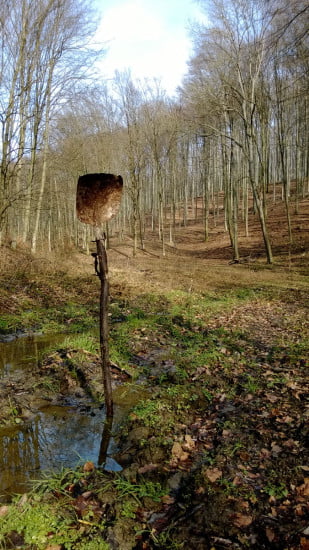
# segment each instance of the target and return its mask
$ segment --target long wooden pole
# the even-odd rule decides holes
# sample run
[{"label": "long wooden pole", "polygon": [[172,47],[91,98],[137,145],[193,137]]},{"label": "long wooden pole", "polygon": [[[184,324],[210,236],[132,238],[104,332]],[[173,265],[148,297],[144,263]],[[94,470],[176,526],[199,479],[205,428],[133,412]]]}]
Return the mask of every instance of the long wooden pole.
[{"label": "long wooden pole", "polygon": [[108,270],[107,257],[105,243],[106,239],[105,235],[100,237],[96,235],[97,256],[98,262],[98,272],[97,272],[101,282],[100,301],[100,346],[102,366],[103,383],[104,389],[105,399],[106,417],[109,418],[113,416],[113,407],[112,392],[109,353],[108,338],[108,315],[109,293],[109,287]]}]

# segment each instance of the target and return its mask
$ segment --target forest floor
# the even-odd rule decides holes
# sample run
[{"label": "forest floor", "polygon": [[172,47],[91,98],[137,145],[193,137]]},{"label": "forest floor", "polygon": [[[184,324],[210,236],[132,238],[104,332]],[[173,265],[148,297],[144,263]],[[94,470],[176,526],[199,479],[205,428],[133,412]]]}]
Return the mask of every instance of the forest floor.
[{"label": "forest floor", "polygon": [[[203,224],[198,206],[189,212],[187,226],[178,225],[172,246],[167,246],[167,255],[162,259],[155,233],[147,232],[144,248],[133,259],[130,239],[121,245],[114,242],[108,254],[111,278],[110,345],[114,384],[121,384],[124,401],[128,392],[136,392],[138,398],[115,437],[118,443],[117,462],[124,468],[120,474],[105,472],[88,461],[77,471],[63,471],[38,484],[34,490],[0,506],[0,548],[102,550],[192,549],[201,550],[285,550],[309,550],[308,375],[308,296],[309,200],[299,204],[299,214],[292,215],[293,245],[289,246],[282,204],[271,206],[271,235],[274,246],[275,265],[266,265],[257,221],[251,212],[249,238],[240,226],[240,248],[242,263],[232,264],[232,253],[222,219],[210,224],[209,241],[203,242]],[[6,433],[15,422],[26,423],[42,404],[42,400],[57,399],[86,387],[96,399],[101,395],[98,348],[96,338],[98,283],[90,256],[72,253],[64,257],[30,257],[26,251],[2,248],[0,331],[4,336],[19,331],[70,332],[71,345],[44,356],[30,380],[2,378],[0,382],[0,432]]]}]

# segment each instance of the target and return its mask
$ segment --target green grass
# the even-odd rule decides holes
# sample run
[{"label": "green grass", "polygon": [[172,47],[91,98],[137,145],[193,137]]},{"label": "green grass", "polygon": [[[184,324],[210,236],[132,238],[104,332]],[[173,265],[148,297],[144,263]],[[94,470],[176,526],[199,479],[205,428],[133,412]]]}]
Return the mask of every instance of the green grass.
[{"label": "green grass", "polygon": [[[101,497],[112,490],[119,510],[119,516],[125,520],[135,520],[137,509],[144,506],[147,501],[151,507],[161,502],[161,497],[166,495],[166,491],[160,483],[142,479],[137,482],[133,482],[119,475],[113,478],[107,476],[98,470],[86,473],[81,469],[74,470],[64,469],[54,474],[47,474],[33,483],[33,489],[26,498],[16,498],[1,518],[0,529],[0,548],[12,547],[11,536],[19,537],[19,546],[39,550],[43,550],[48,546],[59,544],[65,550],[107,550],[111,547],[104,540],[107,524],[106,520],[97,514],[96,510],[86,498],[82,505],[82,520],[72,505],[72,488],[82,486],[92,491],[94,496],[100,490]],[[99,508],[101,501],[96,501]]]},{"label": "green grass", "polygon": [[142,481],[138,483],[134,483],[122,477],[117,477],[113,483],[113,484],[116,489],[118,494],[118,498],[121,500],[126,497],[131,496],[137,500],[138,504],[141,504],[141,499],[145,498],[149,498],[154,502],[160,502],[162,496],[166,495],[166,490],[164,490],[159,482],[146,481]]},{"label": "green grass", "polygon": [[5,314],[1,316],[0,325],[0,333],[5,334],[13,333],[19,330],[26,331],[42,331],[46,333],[59,333],[63,332],[78,333],[88,330],[98,325],[98,321],[92,315],[86,307],[78,304],[69,304],[61,307],[44,309],[34,307],[30,309],[25,309],[18,314]]},{"label": "green grass", "polygon": [[62,343],[62,347],[66,348],[71,349],[83,350],[93,354],[99,353],[99,342],[97,338],[91,333],[83,333],[81,334],[73,334],[66,337]]},{"label": "green grass", "polygon": [[2,314],[0,320],[0,334],[9,334],[13,333],[22,328],[21,322],[20,315]]},{"label": "green grass", "polygon": [[173,411],[172,404],[167,401],[160,398],[159,400],[157,395],[155,399],[151,398],[143,400],[134,407],[132,412],[143,425],[154,429],[158,432],[160,431],[164,431],[168,432],[173,424],[174,419],[173,416]]},{"label": "green grass", "polygon": [[[38,480],[33,482],[33,489],[26,498],[16,498],[8,508],[8,512],[1,518],[0,527],[0,548],[12,547],[10,541],[11,534],[15,533],[20,536],[23,543],[22,548],[35,548],[39,550],[43,550],[50,545],[59,545],[66,550],[107,550],[111,547],[103,541],[102,534],[105,528],[105,523],[104,519],[97,522],[90,509],[88,515],[84,517],[85,521],[80,523],[75,511],[69,504],[73,499],[69,489],[73,486],[77,485],[83,480],[87,480],[92,474],[77,470],[64,469],[57,473],[46,473]],[[98,472],[97,476],[104,482],[106,478]],[[91,489],[91,482],[87,488]],[[61,494],[63,499],[58,499]]]},{"label": "green grass", "polygon": [[71,509],[64,507],[62,502],[45,502],[40,498],[34,496],[25,501],[18,499],[15,500],[14,504],[9,506],[9,511],[5,516],[1,518],[0,529],[0,548],[4,549],[11,548],[16,546],[10,542],[14,532],[14,536],[19,535],[19,547],[24,548],[35,548],[38,550],[44,550],[47,546],[58,545],[67,550],[107,550],[111,547],[103,541],[99,528],[90,529],[87,534],[79,527],[76,516]]}]

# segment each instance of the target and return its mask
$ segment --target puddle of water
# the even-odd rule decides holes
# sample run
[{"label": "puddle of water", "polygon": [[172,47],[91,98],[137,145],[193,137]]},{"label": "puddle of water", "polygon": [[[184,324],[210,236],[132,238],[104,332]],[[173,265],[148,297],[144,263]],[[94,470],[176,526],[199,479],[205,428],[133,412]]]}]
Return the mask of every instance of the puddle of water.
[{"label": "puddle of water", "polygon": [[[4,435],[0,436],[0,501],[15,493],[21,493],[27,491],[31,484],[31,480],[39,478],[42,471],[59,471],[63,468],[74,468],[89,460],[98,465],[105,418],[103,408],[93,407],[88,404],[85,409],[67,406],[51,406],[39,412],[34,419],[25,426],[8,430]],[[115,440],[111,438],[108,445],[105,469],[112,471],[119,471],[122,469],[111,456],[117,450]],[[115,406],[112,431],[116,434],[126,412],[127,407]]]},{"label": "puddle of water", "polygon": [[[0,440],[0,502],[9,499],[12,494],[26,492],[29,488],[32,480],[40,477],[42,471],[58,471],[65,467],[74,468],[88,460],[98,464],[103,441],[102,439],[105,420],[104,409],[99,407],[91,401],[80,400],[72,401],[66,401],[65,406],[50,406],[39,411],[31,421],[25,425],[16,427],[1,431]],[[0,342],[0,379],[19,370],[24,372],[38,361],[43,351],[48,349],[53,343],[59,348],[66,335],[44,336],[37,336],[18,338],[10,342]],[[113,391],[114,403],[114,415],[112,429],[113,433],[119,433],[121,423],[129,408],[143,398],[145,391],[142,387],[127,389],[120,387]],[[111,437],[108,443],[105,469],[115,471],[122,469],[111,456],[116,451],[116,443]]]},{"label": "puddle of water", "polygon": [[53,344],[61,345],[61,343],[68,335],[35,335],[25,336],[22,335],[9,341],[0,341],[0,378],[13,373],[11,372],[21,371],[34,365],[32,364],[37,364],[43,351],[47,350]]}]

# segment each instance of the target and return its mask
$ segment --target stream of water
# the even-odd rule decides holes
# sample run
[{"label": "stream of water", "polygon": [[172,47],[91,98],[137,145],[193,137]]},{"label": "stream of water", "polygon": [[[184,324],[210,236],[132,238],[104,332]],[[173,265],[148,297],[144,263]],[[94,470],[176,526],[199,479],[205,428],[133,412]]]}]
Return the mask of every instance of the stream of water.
[{"label": "stream of water", "polygon": [[[28,423],[2,431],[0,437],[0,501],[17,492],[24,492],[29,488],[30,480],[39,478],[42,470],[57,471],[64,467],[74,467],[88,460],[98,463],[102,441],[104,422],[104,408],[85,398],[81,401],[68,399],[63,406],[49,406],[38,412]],[[56,342],[60,346],[65,336],[51,337],[37,336],[18,338],[8,342],[0,342],[0,378],[6,377],[17,370],[30,368],[38,359],[42,352]],[[126,393],[126,399],[122,400],[120,395],[122,390],[119,388],[114,391],[115,408],[113,422],[113,433],[116,433],[127,410],[130,405],[130,397]],[[111,456],[116,452],[116,446],[112,437],[108,445],[105,469],[116,471],[122,469]],[[136,394],[131,398],[136,400]]]},{"label": "stream of water", "polygon": [[0,378],[18,371],[24,371],[27,367],[30,368],[36,363],[38,363],[41,353],[49,348],[56,343],[60,346],[67,335],[43,335],[41,334],[25,335],[21,333],[16,337],[9,335],[5,336],[1,335],[0,340]]}]

